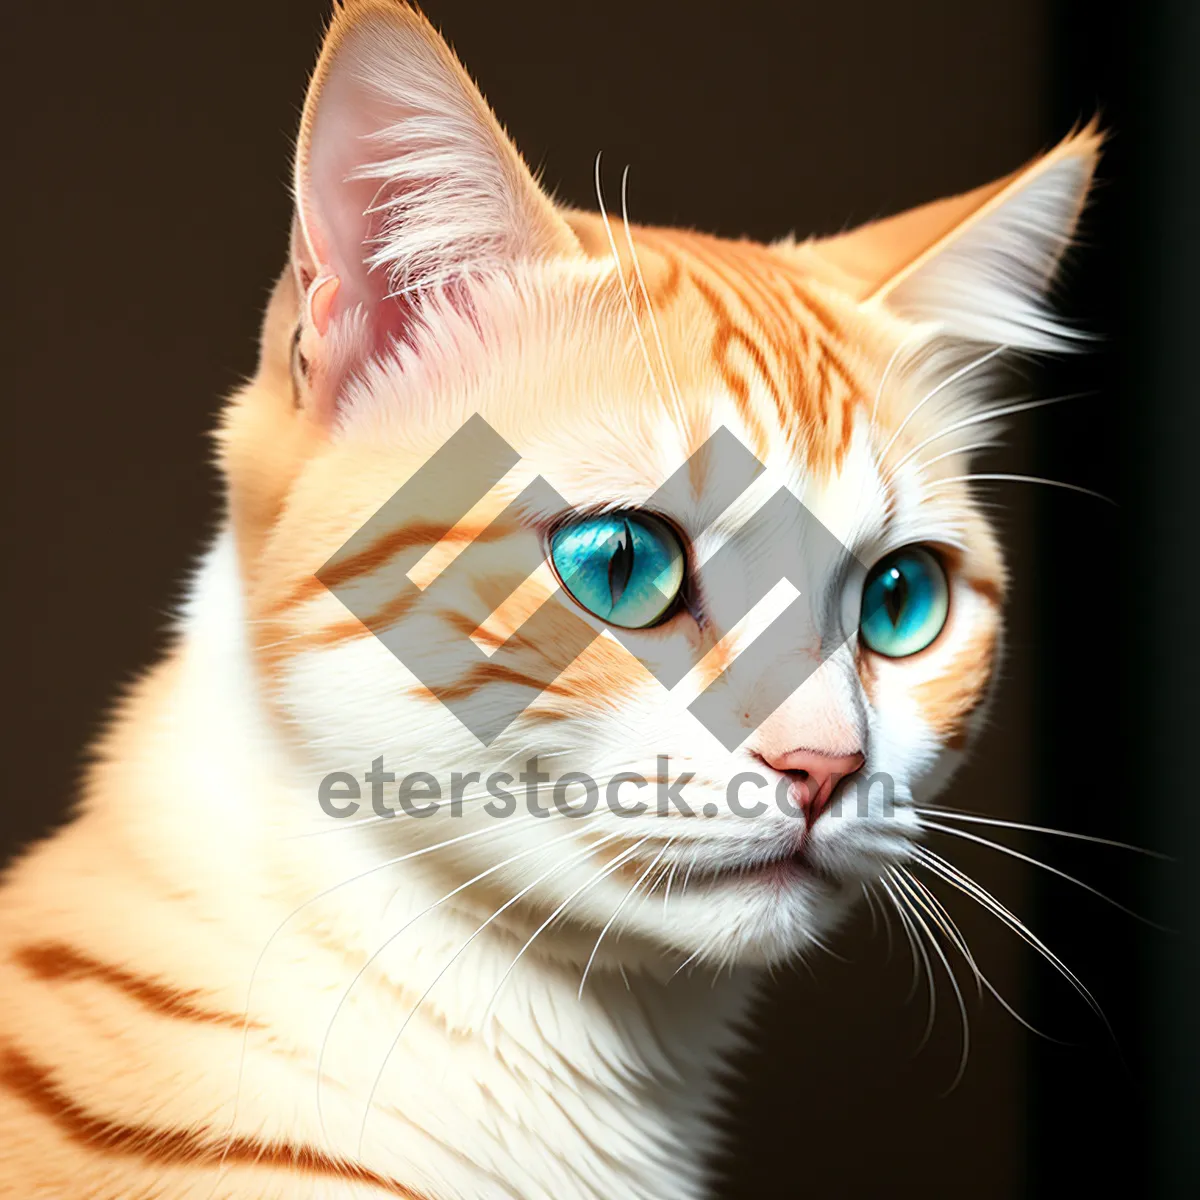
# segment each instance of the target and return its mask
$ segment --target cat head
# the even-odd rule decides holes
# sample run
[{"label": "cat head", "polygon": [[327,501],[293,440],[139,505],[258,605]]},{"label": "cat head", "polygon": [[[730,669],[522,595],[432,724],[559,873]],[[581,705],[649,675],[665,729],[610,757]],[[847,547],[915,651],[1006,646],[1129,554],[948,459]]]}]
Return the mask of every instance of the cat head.
[{"label": "cat head", "polygon": [[228,408],[221,447],[259,687],[310,800],[292,815],[298,828],[332,823],[316,802],[323,779],[326,799],[354,825],[355,855],[406,859],[506,923],[542,930],[540,944],[577,957],[604,929],[612,952],[675,961],[775,960],[820,940],[865,883],[908,855],[918,828],[912,805],[942,787],[979,723],[1000,644],[1005,574],[995,532],[964,476],[1006,407],[995,371],[1006,351],[1055,349],[1071,339],[1043,302],[1085,200],[1100,140],[1091,127],[1002,181],[829,239],[762,246],[560,208],[540,188],[462,67],[423,16],[393,0],[347,0],[336,11],[305,104],[296,163],[291,259],[268,308],[258,374]]}]

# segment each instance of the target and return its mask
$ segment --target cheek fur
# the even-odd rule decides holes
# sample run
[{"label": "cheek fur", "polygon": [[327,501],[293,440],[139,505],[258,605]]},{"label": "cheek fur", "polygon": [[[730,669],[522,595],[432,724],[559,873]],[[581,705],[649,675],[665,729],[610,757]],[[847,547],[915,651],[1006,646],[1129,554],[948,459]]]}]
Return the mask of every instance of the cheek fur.
[{"label": "cheek fur", "polygon": [[972,632],[967,643],[954,657],[943,674],[918,685],[914,693],[917,705],[928,727],[949,749],[962,749],[965,744],[970,718],[984,701],[996,651],[998,633],[997,622]]}]

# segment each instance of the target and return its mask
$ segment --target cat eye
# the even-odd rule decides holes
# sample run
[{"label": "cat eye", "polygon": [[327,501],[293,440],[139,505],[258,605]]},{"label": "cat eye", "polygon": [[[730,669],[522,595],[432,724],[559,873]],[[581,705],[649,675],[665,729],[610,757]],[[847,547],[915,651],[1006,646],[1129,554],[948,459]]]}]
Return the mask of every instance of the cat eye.
[{"label": "cat eye", "polygon": [[860,621],[860,637],[868,648],[889,658],[903,658],[923,650],[935,640],[945,625],[949,608],[949,585],[944,566],[933,553],[919,545],[902,549],[880,561],[869,572],[863,590]]},{"label": "cat eye", "polygon": [[685,579],[685,555],[678,537],[667,523],[645,512],[618,512],[575,520],[559,527],[550,538],[550,557],[554,569],[565,589],[582,608],[612,625],[630,629],[645,628],[660,622],[674,606]]}]

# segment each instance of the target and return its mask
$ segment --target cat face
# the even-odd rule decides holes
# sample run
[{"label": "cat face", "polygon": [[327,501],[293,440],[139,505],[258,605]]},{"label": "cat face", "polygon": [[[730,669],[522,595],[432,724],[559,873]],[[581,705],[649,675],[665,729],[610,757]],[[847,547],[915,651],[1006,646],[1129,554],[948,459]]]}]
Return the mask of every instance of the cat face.
[{"label": "cat face", "polygon": [[301,130],[292,260],[267,313],[260,373],[228,411],[222,446],[260,686],[313,800],[296,827],[332,821],[317,805],[318,782],[340,771],[356,778],[356,855],[421,857],[456,898],[565,957],[653,961],[774,961],[821,941],[867,882],[908,855],[918,826],[911,806],[943,785],[979,720],[1000,642],[1004,572],[995,536],[964,480],[971,454],[995,435],[994,368],[1004,347],[1047,348],[1060,336],[1039,303],[1082,205],[1098,142],[1085,132],[1010,179],[828,241],[762,246],[559,210],[541,193],[460,66],[422,17],[387,0],[356,0],[338,12],[315,75]]}]

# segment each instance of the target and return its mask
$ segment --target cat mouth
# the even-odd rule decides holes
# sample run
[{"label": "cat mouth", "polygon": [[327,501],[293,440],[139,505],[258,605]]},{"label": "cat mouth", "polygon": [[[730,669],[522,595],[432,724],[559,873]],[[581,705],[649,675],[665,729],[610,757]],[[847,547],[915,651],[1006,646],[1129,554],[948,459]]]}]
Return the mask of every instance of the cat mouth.
[{"label": "cat mouth", "polygon": [[797,844],[769,858],[715,865],[691,872],[687,888],[712,888],[741,885],[760,885],[784,888],[803,883],[833,886],[838,882],[834,875],[815,862],[811,853],[808,836],[803,836]]}]

